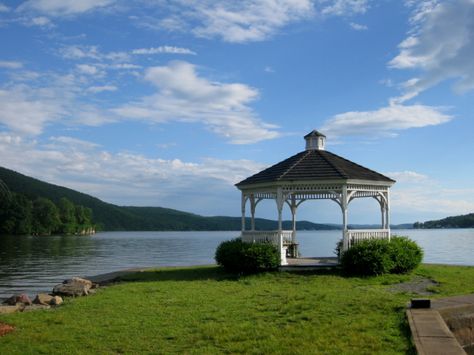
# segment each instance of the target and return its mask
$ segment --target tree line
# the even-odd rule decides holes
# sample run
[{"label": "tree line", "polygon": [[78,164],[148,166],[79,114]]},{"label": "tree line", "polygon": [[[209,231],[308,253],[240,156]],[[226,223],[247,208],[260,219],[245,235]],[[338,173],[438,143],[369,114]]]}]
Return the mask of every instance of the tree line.
[{"label": "tree line", "polygon": [[30,199],[25,195],[19,193],[7,192],[3,191],[0,202],[0,234],[19,235],[40,235],[63,234],[67,235],[78,234],[89,234],[95,229],[92,219],[92,209],[80,205],[76,205],[66,198],[61,198],[56,204],[49,199],[42,197],[38,197],[34,199]]},{"label": "tree line", "polygon": [[440,228],[474,228],[474,212],[469,214],[457,216],[453,216],[438,220],[427,221],[423,223],[419,222],[414,223],[413,227],[417,229]]}]

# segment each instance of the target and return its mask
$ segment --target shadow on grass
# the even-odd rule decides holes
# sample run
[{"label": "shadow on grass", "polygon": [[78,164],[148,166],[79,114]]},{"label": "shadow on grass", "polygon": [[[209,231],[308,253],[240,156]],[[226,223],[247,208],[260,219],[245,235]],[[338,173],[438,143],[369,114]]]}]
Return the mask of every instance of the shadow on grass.
[{"label": "shadow on grass", "polygon": [[143,282],[166,281],[188,281],[211,280],[219,281],[222,280],[236,280],[240,277],[238,275],[226,272],[223,268],[216,266],[198,266],[194,267],[188,267],[184,268],[180,267],[172,268],[164,268],[133,273],[119,277],[116,281],[133,282]]},{"label": "shadow on grass", "polygon": [[[197,281],[201,280],[228,281],[236,281],[247,277],[251,277],[256,274],[242,274],[227,272],[222,267],[216,266],[197,266],[193,267],[159,268],[161,269],[143,271],[121,276],[113,281],[124,282],[143,282],[166,281]],[[307,277],[319,275],[328,275],[341,276],[341,271],[338,269],[319,269],[317,270],[295,270],[278,272],[280,271],[269,271],[268,273],[296,275]]]}]

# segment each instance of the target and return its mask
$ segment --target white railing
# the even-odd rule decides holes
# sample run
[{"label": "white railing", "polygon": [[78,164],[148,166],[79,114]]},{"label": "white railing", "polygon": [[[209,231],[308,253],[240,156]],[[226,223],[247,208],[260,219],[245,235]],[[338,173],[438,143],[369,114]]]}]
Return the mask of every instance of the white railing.
[{"label": "white railing", "polygon": [[[269,242],[273,244],[278,246],[280,241],[279,235],[279,231],[242,231],[241,237],[244,242]],[[292,243],[292,239],[293,233],[291,230],[281,231],[281,236],[283,245],[287,245]]]},{"label": "white railing", "polygon": [[346,235],[349,243],[349,247],[363,240],[372,239],[390,239],[390,229],[369,229],[367,230],[347,230]]}]

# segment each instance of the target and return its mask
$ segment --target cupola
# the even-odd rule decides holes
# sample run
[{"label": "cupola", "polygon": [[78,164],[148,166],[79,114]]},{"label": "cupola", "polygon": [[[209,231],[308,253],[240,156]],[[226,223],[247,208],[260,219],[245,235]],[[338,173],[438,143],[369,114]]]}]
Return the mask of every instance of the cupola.
[{"label": "cupola", "polygon": [[315,130],[313,130],[313,131],[306,135],[304,138],[306,142],[306,150],[325,150],[325,146],[326,136],[323,134]]}]

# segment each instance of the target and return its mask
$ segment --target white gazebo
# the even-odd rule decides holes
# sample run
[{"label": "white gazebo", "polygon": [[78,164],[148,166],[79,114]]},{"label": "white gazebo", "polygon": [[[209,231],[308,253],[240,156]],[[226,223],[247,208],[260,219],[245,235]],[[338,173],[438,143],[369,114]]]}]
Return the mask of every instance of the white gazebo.
[{"label": "white gazebo", "polygon": [[[307,149],[240,182],[236,186],[242,193],[242,228],[241,239],[246,242],[271,242],[281,249],[281,265],[287,265],[286,256],[298,257],[298,245],[296,237],[296,215],[297,209],[305,200],[329,199],[335,202],[340,206],[342,213],[342,226],[343,250],[346,250],[359,240],[371,238],[385,238],[390,239],[390,187],[396,182],[381,174],[352,162],[325,150],[325,144],[326,136],[315,130],[304,137]],[[357,198],[373,198],[377,200],[380,206],[381,216],[381,229],[360,230],[348,229],[348,222],[347,213],[350,202]],[[265,199],[275,199],[278,215],[278,225],[277,230],[263,231],[255,229],[255,213],[258,203]],[[282,230],[282,211],[285,203],[290,207],[292,218],[292,230]],[[250,230],[246,230],[246,203],[250,202]]]}]

